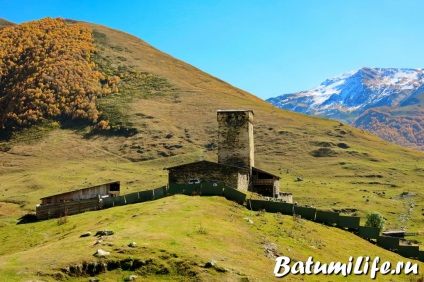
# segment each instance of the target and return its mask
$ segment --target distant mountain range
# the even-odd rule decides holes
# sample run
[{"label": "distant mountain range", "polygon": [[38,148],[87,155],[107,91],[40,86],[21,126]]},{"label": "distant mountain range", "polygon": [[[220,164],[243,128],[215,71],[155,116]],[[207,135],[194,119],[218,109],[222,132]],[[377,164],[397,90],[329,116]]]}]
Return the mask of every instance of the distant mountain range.
[{"label": "distant mountain range", "polygon": [[268,99],[268,102],[280,108],[306,114],[335,119],[372,132],[385,140],[416,149],[424,149],[423,107],[424,97],[424,69],[386,68],[371,68],[365,67],[326,80],[318,86],[310,90],[287,94]]}]

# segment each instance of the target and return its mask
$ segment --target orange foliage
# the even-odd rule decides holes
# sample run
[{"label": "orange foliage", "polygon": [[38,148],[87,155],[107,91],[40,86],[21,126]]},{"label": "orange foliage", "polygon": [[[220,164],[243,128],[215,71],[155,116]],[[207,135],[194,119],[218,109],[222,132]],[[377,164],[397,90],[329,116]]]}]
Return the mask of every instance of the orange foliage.
[{"label": "orange foliage", "polygon": [[[96,122],[99,114],[95,104],[97,96],[108,93],[101,87],[100,80],[105,77],[94,69],[94,65],[90,60],[91,56],[95,50],[91,33],[88,28],[80,24],[68,24],[61,19],[48,18],[0,29],[0,93],[0,128],[34,124],[46,118],[60,119],[64,118],[81,119]],[[115,87],[120,80],[113,78],[110,86]]]},{"label": "orange foliage", "polygon": [[102,121],[98,122],[97,127],[102,130],[109,130],[111,128],[109,124],[109,121],[101,120]]},{"label": "orange foliage", "polygon": [[383,139],[396,144],[407,147],[420,150],[424,150],[424,109],[417,109],[414,113],[407,116],[397,116],[390,113],[390,111],[386,112],[382,112],[375,109],[371,109],[355,121],[355,126],[369,131]]}]

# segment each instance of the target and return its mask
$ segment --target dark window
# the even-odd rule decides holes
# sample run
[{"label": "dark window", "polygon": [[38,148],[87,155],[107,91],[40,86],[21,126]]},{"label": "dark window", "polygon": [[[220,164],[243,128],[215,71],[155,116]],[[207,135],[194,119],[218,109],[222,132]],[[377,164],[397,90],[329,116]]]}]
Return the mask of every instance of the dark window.
[{"label": "dark window", "polygon": [[120,183],[111,183],[110,186],[110,191],[120,191]]}]

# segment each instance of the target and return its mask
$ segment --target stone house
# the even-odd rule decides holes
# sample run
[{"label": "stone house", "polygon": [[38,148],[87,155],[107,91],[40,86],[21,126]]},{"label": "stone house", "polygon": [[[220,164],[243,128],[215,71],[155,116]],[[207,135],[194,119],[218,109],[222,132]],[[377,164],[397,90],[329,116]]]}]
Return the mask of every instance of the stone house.
[{"label": "stone house", "polygon": [[240,190],[251,191],[256,192],[262,195],[272,197],[279,197],[280,193],[279,181],[280,177],[273,174],[254,167],[254,149],[253,118],[254,114],[252,110],[217,110],[218,132],[218,162],[202,161],[185,164],[168,168],[168,176],[169,184],[187,184],[190,180],[195,179],[201,182],[219,182]]},{"label": "stone house", "polygon": [[168,168],[169,184],[187,184],[190,179],[196,179],[202,182],[213,182],[224,183],[229,186],[234,187],[240,190],[248,190],[249,182],[249,170],[246,168],[237,166],[206,161],[199,161]]}]

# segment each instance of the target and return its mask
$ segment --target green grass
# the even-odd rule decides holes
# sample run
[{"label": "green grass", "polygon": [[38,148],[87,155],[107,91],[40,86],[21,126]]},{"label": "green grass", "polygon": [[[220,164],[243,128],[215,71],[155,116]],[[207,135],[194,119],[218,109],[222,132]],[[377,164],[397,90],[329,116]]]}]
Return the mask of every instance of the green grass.
[{"label": "green grass", "polygon": [[[148,277],[149,281],[165,281],[171,279],[186,280],[192,277],[194,281],[236,281],[243,277],[260,281],[270,281],[273,276],[274,259],[268,255],[267,249],[277,255],[289,256],[292,260],[304,261],[313,254],[314,261],[328,262],[337,261],[346,262],[350,256],[356,257],[361,255],[379,256],[383,261],[387,260],[393,263],[407,260],[393,253],[384,250],[348,232],[288,216],[250,211],[221,197],[184,196],[180,195],[163,198],[155,201],[113,208],[107,210],[85,213],[68,217],[65,224],[59,225],[57,219],[33,223],[17,225],[12,224],[1,228],[0,237],[3,243],[0,249],[0,275],[11,281],[19,281],[37,278],[38,272],[45,281],[54,281],[57,276],[72,281],[80,281],[81,277],[71,277],[60,269],[86,262],[137,260],[152,262],[147,265],[131,271],[116,270],[96,275],[104,281],[113,281],[133,274],[144,277]],[[102,242],[95,245],[97,238],[93,236],[98,230],[113,230],[116,234],[104,237]],[[107,259],[97,259],[93,255],[99,247],[112,253]],[[334,276],[330,278],[335,281],[357,281],[357,277]],[[226,269],[226,272],[220,272],[213,268],[205,268],[204,264],[215,259],[217,269]],[[390,276],[380,276],[378,281],[390,281]],[[92,232],[92,236],[81,238],[79,236],[88,231]],[[128,247],[129,242],[137,242],[135,249]],[[290,276],[297,281],[302,276]],[[246,217],[252,220],[253,224],[247,222]]]}]

